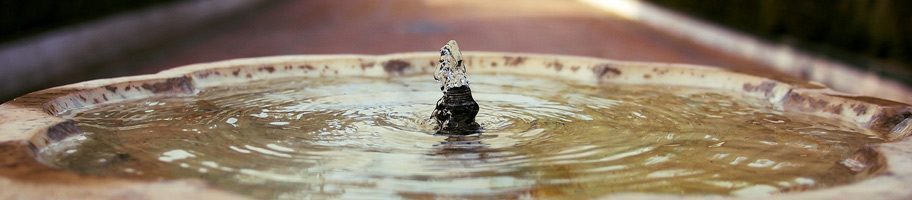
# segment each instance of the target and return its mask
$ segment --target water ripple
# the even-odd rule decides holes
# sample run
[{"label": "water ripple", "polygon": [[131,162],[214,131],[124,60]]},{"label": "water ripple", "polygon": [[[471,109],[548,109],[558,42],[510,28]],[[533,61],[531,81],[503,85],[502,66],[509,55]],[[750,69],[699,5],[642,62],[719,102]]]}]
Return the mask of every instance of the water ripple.
[{"label": "water ripple", "polygon": [[440,94],[438,85],[427,77],[279,80],[215,88],[201,92],[198,97],[152,99],[70,113],[63,117],[73,118],[88,135],[85,141],[41,154],[51,157],[56,166],[90,174],[133,177],[143,179],[201,178],[218,187],[260,198],[358,198],[369,197],[398,198],[450,197],[467,198],[589,198],[617,192],[652,192],[682,194],[727,194],[769,187],[784,189],[791,187],[813,188],[842,184],[854,180],[853,176],[836,163],[863,144],[877,141],[857,133],[861,128],[834,121],[777,111],[761,100],[746,99],[715,90],[656,86],[589,85],[556,79],[519,77],[506,75],[473,75],[473,95],[481,108],[476,120],[485,129],[479,134],[457,137],[435,135],[429,116]]}]

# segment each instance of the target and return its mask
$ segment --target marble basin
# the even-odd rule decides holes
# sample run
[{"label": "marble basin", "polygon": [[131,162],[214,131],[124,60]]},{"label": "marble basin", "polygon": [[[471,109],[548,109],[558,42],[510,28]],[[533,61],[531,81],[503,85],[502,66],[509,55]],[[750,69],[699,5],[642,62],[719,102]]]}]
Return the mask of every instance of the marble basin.
[{"label": "marble basin", "polygon": [[[200,89],[231,83],[242,83],[247,81],[290,77],[314,78],[340,76],[392,77],[434,71],[438,56],[437,52],[421,52],[373,56],[365,55],[296,55],[238,59],[178,67],[155,74],[94,80],[37,91],[4,103],[0,107],[0,198],[9,199],[85,198],[90,199],[241,199],[248,198],[209,186],[204,181],[192,179],[161,181],[142,181],[113,177],[103,177],[81,174],[48,166],[37,159],[38,152],[49,145],[82,133],[71,119],[57,117],[59,113],[84,107],[153,97],[194,95]],[[836,92],[821,85],[786,77],[772,77],[698,65],[617,61],[608,59],[552,55],[481,52],[465,52],[468,69],[471,73],[493,73],[500,72],[524,75],[550,76],[594,82],[673,85],[722,89],[769,101],[779,109],[791,112],[807,113],[847,121],[868,129],[885,142],[866,146],[847,159],[856,175],[869,178],[846,185],[814,190],[776,194],[762,199],[912,199],[912,150],[912,106],[902,103]],[[606,199],[701,199],[718,197],[633,193],[621,193],[602,197]]]}]

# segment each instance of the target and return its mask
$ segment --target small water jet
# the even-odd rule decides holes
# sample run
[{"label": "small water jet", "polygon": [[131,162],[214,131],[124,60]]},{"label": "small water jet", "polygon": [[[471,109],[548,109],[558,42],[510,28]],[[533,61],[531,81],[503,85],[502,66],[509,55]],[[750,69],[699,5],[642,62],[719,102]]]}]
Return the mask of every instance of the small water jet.
[{"label": "small water jet", "polygon": [[466,74],[466,68],[461,53],[455,40],[450,40],[447,44],[442,47],[440,51],[440,59],[438,65],[438,69],[434,75],[434,79],[441,84],[441,90],[444,95],[437,103],[431,118],[435,120],[437,127],[437,134],[444,135],[463,135],[475,133],[481,128],[474,120],[479,110],[479,106],[473,98],[471,92]]}]

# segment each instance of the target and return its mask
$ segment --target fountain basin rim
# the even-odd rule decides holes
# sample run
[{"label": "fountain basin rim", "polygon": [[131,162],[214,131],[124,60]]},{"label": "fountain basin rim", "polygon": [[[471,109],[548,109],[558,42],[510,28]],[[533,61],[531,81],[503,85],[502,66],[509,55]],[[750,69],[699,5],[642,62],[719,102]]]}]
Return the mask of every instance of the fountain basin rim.
[{"label": "fountain basin rim", "polygon": [[[127,195],[137,198],[245,198],[212,188],[199,180],[158,181],[154,182],[129,180],[113,177],[94,177],[49,167],[36,160],[36,153],[48,145],[80,133],[73,122],[54,115],[65,111],[150,97],[194,95],[201,89],[224,84],[235,84],[255,80],[288,77],[362,76],[385,77],[434,72],[439,52],[416,52],[382,55],[292,55],[236,59],[177,67],[154,74],[94,80],[33,92],[0,105],[0,163],[0,187],[7,189],[0,192],[0,196],[28,193],[35,198],[66,197],[70,195],[91,195],[86,198],[119,199]],[[677,85],[723,89],[766,100],[783,110],[813,114],[849,121],[869,129],[871,134],[890,142],[870,145],[858,151],[855,160],[866,166],[858,171],[859,176],[877,176],[847,185],[802,192],[793,192],[771,196],[778,199],[797,199],[818,198],[849,199],[879,197],[887,199],[904,199],[912,196],[912,191],[902,190],[912,185],[912,140],[908,136],[912,131],[912,106],[902,103],[839,93],[817,84],[786,77],[774,77],[747,74],[720,68],[697,65],[622,61],[598,58],[557,55],[489,52],[465,52],[466,64],[470,73],[506,73],[537,76],[554,76],[585,81],[615,83]],[[604,198],[660,198],[701,199],[718,197],[630,193],[610,195]]]}]

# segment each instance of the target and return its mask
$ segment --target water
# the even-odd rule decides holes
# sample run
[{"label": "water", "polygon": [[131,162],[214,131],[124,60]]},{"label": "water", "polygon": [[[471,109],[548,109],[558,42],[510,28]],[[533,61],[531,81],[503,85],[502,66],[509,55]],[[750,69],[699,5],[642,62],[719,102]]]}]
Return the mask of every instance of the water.
[{"label": "water", "polygon": [[466,68],[461,53],[455,40],[450,40],[447,44],[442,47],[440,51],[441,56],[438,65],[438,69],[434,75],[434,80],[441,84],[441,89],[443,93],[447,93],[450,89],[469,86],[468,79],[466,75]]},{"label": "water", "polygon": [[436,125],[437,134],[444,135],[465,135],[478,133],[481,128],[479,124],[475,122],[475,118],[479,110],[479,106],[472,96],[471,92],[465,72],[466,71],[460,51],[455,40],[450,40],[440,51],[440,59],[438,63],[438,69],[434,75],[434,79],[440,83],[443,96],[437,101],[436,106],[431,115],[431,118]]},{"label": "water", "polygon": [[439,85],[424,75],[387,78],[362,77],[307,79],[281,79],[218,87],[201,91],[198,96],[148,99],[66,113],[61,116],[73,119],[86,134],[52,146],[40,153],[44,160],[54,166],[88,174],[147,180],[198,178],[225,190],[263,199],[334,198],[350,199],[475,198],[531,198],[572,199],[596,197],[618,192],[635,192],[706,195],[739,195],[753,192],[790,191],[811,189],[849,183],[857,178],[839,162],[864,144],[881,141],[862,134],[865,130],[843,122],[775,110],[766,102],[718,90],[678,87],[581,83],[569,80],[500,74],[472,74],[473,95],[481,108],[476,120],[483,128],[483,133],[457,137],[436,136],[428,117],[440,96]]}]

